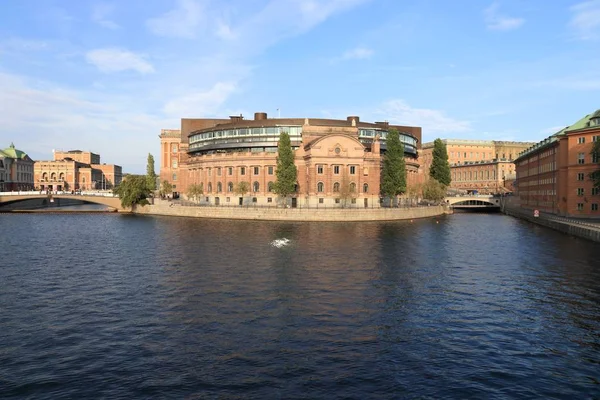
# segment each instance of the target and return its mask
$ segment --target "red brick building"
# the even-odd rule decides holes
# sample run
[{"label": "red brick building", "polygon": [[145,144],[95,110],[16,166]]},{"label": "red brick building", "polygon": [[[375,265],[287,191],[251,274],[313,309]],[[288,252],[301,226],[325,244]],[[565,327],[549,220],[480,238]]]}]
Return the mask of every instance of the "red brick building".
[{"label": "red brick building", "polygon": [[564,216],[589,217],[600,217],[600,190],[594,186],[588,175],[600,167],[598,158],[590,153],[595,142],[600,140],[600,109],[594,113],[586,116],[572,125],[567,127],[523,152],[515,161],[517,174],[516,185],[521,207],[538,210]]},{"label": "red brick building", "polygon": [[[190,184],[201,184],[204,192],[201,202],[209,204],[232,205],[247,202],[258,205],[273,205],[278,197],[271,191],[276,178],[277,145],[280,133],[284,131],[290,135],[298,173],[296,194],[292,200],[292,206],[341,206],[368,207],[379,206],[381,158],[386,149],[386,138],[390,128],[396,128],[404,145],[407,170],[407,180],[409,185],[418,180],[417,149],[421,139],[421,127],[394,126],[384,122],[369,123],[363,122],[355,115],[344,120],[297,118],[269,119],[265,113],[255,113],[254,120],[247,120],[240,116],[234,116],[229,119],[182,119],[181,130],[161,130],[161,182],[166,180],[174,186],[174,191],[185,194]],[[235,193],[238,182],[248,182],[250,190],[245,199]]]}]

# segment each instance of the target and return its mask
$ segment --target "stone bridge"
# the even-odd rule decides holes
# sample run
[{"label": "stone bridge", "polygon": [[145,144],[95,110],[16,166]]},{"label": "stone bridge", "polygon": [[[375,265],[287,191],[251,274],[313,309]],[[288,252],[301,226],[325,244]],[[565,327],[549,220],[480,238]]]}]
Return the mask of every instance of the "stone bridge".
[{"label": "stone bridge", "polygon": [[501,206],[501,197],[497,197],[484,195],[485,196],[480,195],[476,196],[467,196],[447,197],[444,199],[449,206],[456,209],[499,209]]},{"label": "stone bridge", "polygon": [[69,194],[39,194],[39,192],[33,193],[17,193],[0,193],[0,207],[4,205],[17,203],[22,201],[36,199],[46,199],[50,203],[54,202],[57,199],[67,199],[102,205],[109,207],[114,210],[120,212],[128,212],[132,210],[122,208],[119,196],[84,194],[79,195]]}]

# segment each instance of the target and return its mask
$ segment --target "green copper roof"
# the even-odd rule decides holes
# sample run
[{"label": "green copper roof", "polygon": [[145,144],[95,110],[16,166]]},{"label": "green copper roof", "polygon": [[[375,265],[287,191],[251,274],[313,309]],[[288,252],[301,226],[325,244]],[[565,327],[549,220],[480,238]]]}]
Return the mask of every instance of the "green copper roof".
[{"label": "green copper roof", "polygon": [[11,143],[10,147],[3,150],[2,151],[3,155],[4,154],[8,157],[18,159],[23,159],[27,157],[26,153],[20,150],[16,149],[13,143]]}]

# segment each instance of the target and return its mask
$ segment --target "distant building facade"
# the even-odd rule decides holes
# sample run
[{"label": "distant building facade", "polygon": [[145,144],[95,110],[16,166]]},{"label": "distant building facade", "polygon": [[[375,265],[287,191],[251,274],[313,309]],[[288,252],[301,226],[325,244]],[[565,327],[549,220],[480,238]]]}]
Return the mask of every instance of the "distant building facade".
[{"label": "distant building facade", "polygon": [[9,147],[0,151],[0,192],[13,191],[33,190],[34,186],[34,161],[24,152],[18,149],[11,143]]},{"label": "distant building facade", "polygon": [[515,184],[521,207],[538,210],[559,215],[581,217],[600,217],[600,189],[596,188],[589,177],[590,173],[600,168],[600,160],[591,153],[594,143],[600,140],[600,110],[584,117],[572,125],[565,128],[521,153],[515,161],[516,165],[516,180]]},{"label": "distant building facade", "polygon": [[43,161],[36,161],[34,168],[34,179],[36,189],[41,190],[59,191],[82,190],[108,190],[119,184],[122,179],[122,170],[121,166],[110,164],[100,164],[100,155],[90,152],[86,152],[78,150],[54,152],[53,160]]},{"label": "distant building facade", "polygon": [[[512,182],[515,177],[515,169],[514,160],[519,153],[533,145],[533,142],[492,141],[485,140],[442,139],[446,146],[451,170],[451,188],[466,191],[476,191],[487,194],[512,191]],[[429,176],[429,171],[433,157],[433,142],[423,143],[420,159],[424,176]]]},{"label": "distant building facade", "polygon": [[[419,168],[417,151],[421,138],[421,127],[394,126],[384,122],[368,123],[360,121],[359,116],[350,116],[346,120],[285,118],[269,119],[265,113],[255,113],[253,120],[247,120],[240,116],[234,116],[227,119],[181,119],[181,130],[162,130],[160,135],[161,145],[161,182],[165,180],[173,185],[174,191],[185,194],[190,184],[199,184],[203,189],[202,202],[217,205],[236,205],[241,204],[272,205],[278,196],[272,191],[276,178],[277,147],[280,132],[287,132],[290,136],[298,173],[296,192],[292,199],[292,206],[339,206],[368,207],[379,206],[381,160],[386,148],[386,138],[390,128],[396,128],[405,147],[408,184],[417,181]],[[240,182],[248,182],[249,192],[244,197],[235,191]]]}]

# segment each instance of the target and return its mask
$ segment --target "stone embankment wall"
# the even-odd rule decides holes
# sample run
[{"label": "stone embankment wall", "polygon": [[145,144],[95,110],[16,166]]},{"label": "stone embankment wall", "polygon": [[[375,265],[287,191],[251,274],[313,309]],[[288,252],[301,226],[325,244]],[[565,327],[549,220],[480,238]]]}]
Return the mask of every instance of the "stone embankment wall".
[{"label": "stone embankment wall", "polygon": [[225,219],[264,220],[281,221],[379,221],[406,220],[433,217],[451,213],[452,211],[442,206],[403,208],[357,209],[312,209],[243,207],[205,207],[162,204],[155,204],[137,208],[133,211],[137,214],[171,216]]},{"label": "stone embankment wall", "polygon": [[533,214],[533,210],[525,209],[512,205],[504,205],[502,210],[505,214],[532,222],[570,235],[598,242],[600,242],[600,224],[588,223],[578,220],[560,217],[549,214],[541,213],[536,218]]}]

